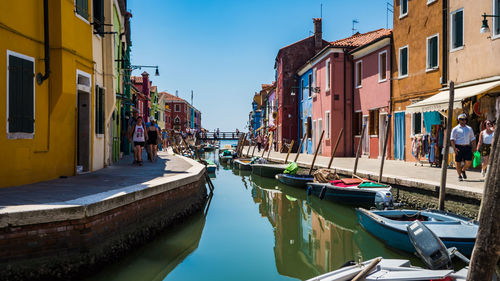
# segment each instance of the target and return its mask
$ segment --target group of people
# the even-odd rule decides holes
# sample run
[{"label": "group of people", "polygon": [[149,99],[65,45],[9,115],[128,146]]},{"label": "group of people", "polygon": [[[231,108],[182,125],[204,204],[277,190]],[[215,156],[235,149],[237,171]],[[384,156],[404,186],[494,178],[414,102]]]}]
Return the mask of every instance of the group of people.
[{"label": "group of people", "polygon": [[134,154],[134,160],[133,164],[143,166],[143,158],[142,160],[143,148],[145,147],[148,154],[148,158],[151,162],[156,161],[158,149],[159,145],[161,149],[163,146],[166,150],[166,133],[165,129],[161,130],[154,119],[145,124],[143,118],[139,116],[138,112],[135,108],[132,112],[132,116],[129,120],[127,134],[130,143],[132,143]]},{"label": "group of people", "polygon": [[262,148],[265,150],[267,150],[267,146],[268,146],[269,139],[267,135],[263,136],[259,131],[255,139],[256,145],[257,143],[258,152],[260,152]]},{"label": "group of people", "polygon": [[478,137],[477,146],[476,143],[476,138],[472,128],[467,125],[467,114],[460,114],[458,117],[459,124],[452,129],[451,136],[451,144],[455,154],[456,170],[458,174],[458,180],[462,181],[467,178],[466,170],[471,166],[473,158],[473,154],[475,151],[479,151],[481,155],[481,172],[484,178],[486,174],[489,161],[489,156],[491,152],[491,146],[494,135],[495,125],[492,120],[485,120],[481,129],[481,131]]}]

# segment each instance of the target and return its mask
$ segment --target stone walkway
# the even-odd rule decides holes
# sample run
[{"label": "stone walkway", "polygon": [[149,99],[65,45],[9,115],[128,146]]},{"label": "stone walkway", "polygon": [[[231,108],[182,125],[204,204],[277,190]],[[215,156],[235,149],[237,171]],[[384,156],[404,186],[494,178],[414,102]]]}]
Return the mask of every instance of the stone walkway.
[{"label": "stone walkway", "polygon": [[108,198],[116,195],[118,191],[127,187],[144,184],[159,178],[170,177],[181,174],[186,174],[186,172],[193,165],[183,158],[174,156],[170,153],[164,152],[159,152],[159,159],[155,162],[145,161],[143,166],[132,165],[133,156],[129,155],[123,158],[118,162],[113,165],[97,171],[72,177],[58,179],[26,185],[2,188],[0,190],[0,207],[26,205],[58,205],[63,204],[80,205],[89,203],[91,201]]},{"label": "stone walkway", "polygon": [[[431,190],[436,190],[440,187],[441,172],[441,168],[430,167],[429,164],[419,165],[416,166],[414,162],[405,162],[397,160],[385,160],[384,171],[382,181],[390,184],[394,184]],[[462,182],[458,181],[458,176],[455,169],[448,169],[447,176],[447,193],[478,199],[481,199],[484,187],[484,180],[479,171],[467,171],[468,178]],[[380,159],[359,158],[357,173],[360,176],[377,180],[380,167]],[[332,168],[336,169],[338,173],[350,176],[353,172],[355,157],[338,157],[333,160]],[[300,154],[298,161],[299,166],[304,167],[310,167],[314,155]],[[330,158],[323,156],[318,156],[315,163],[315,168],[327,168]],[[286,157],[286,153],[271,152],[269,158],[272,161],[283,162]],[[295,159],[296,154],[291,153],[288,160],[289,162]],[[244,147],[243,154],[247,153],[249,147]],[[262,151],[258,154],[256,150],[254,155],[262,156]],[[267,158],[268,153],[266,152],[263,157]]]}]

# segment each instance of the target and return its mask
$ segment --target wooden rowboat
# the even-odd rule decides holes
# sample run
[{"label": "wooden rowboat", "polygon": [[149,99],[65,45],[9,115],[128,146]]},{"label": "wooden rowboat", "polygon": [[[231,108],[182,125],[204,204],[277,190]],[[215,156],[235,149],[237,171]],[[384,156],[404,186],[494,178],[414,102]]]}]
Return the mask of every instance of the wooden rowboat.
[{"label": "wooden rowboat", "polygon": [[253,164],[251,165],[252,173],[263,177],[274,178],[276,177],[274,176],[281,173],[286,169],[287,165],[288,164]]},{"label": "wooden rowboat", "polygon": [[307,188],[307,184],[308,182],[312,182],[314,181],[314,177],[310,175],[296,175],[282,173],[277,175],[276,174],[276,178],[282,183],[286,185],[302,188]]}]

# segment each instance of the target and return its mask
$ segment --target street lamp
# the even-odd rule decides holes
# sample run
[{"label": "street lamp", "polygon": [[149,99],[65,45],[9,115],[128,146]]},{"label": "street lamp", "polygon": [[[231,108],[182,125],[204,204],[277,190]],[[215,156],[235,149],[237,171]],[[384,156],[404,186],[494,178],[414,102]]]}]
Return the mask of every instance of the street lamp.
[{"label": "street lamp", "polygon": [[156,66],[140,65],[131,65],[130,68],[132,70],[144,68],[153,68],[157,69],[155,71],[155,76],[159,76],[159,70],[157,64]]},{"label": "street lamp", "polygon": [[500,17],[500,15],[488,15],[485,13],[483,13],[482,18],[483,16],[482,25],[480,31],[481,34],[488,33],[490,32],[490,29],[489,29],[487,17],[493,17],[497,18]]}]

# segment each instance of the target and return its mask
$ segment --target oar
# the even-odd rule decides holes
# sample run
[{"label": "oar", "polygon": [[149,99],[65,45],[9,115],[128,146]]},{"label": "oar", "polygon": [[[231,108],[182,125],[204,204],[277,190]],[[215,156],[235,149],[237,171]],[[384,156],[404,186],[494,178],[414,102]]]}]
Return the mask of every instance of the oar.
[{"label": "oar", "polygon": [[364,280],[364,277],[383,259],[381,258],[380,257],[375,259],[367,266],[352,279],[351,281],[359,281]]}]

